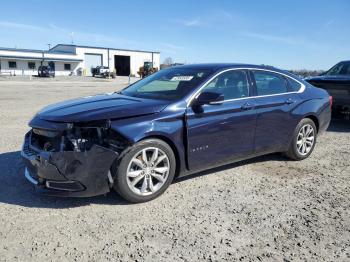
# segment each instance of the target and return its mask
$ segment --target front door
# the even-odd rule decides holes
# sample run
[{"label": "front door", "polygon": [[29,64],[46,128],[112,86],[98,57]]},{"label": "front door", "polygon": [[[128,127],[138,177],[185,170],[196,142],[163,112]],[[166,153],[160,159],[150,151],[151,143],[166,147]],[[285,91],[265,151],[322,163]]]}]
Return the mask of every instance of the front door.
[{"label": "front door", "polygon": [[297,107],[301,100],[298,94],[289,89],[287,78],[280,74],[262,70],[253,70],[251,73],[254,80],[254,84],[256,95],[256,99],[257,119],[255,141],[255,151],[258,153],[282,151],[288,146],[291,136],[297,124],[298,118],[293,113]]},{"label": "front door", "polygon": [[200,91],[203,92],[207,91],[221,93],[225,96],[224,102],[219,104],[212,104],[204,105],[199,108],[190,106],[187,110],[187,124],[189,166],[191,170],[201,169],[228,161],[231,159],[240,158],[252,153],[254,148],[254,136],[256,120],[256,112],[254,108],[255,100],[249,97],[250,90],[247,73],[242,70],[232,70],[221,73],[205,87]]}]

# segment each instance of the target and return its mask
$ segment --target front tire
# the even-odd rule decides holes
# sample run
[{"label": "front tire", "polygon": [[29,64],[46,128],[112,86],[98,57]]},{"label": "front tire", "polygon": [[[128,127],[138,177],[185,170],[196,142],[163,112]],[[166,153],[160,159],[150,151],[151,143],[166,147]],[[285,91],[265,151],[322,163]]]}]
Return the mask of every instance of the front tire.
[{"label": "front tire", "polygon": [[310,155],[314,149],[316,143],[317,137],[317,129],[314,121],[308,118],[303,118],[299,123],[294,131],[293,138],[288,151],[286,152],[286,156],[294,160],[301,160],[305,159],[310,156]]},{"label": "front tire", "polygon": [[176,160],[173,152],[170,146],[162,140],[156,139],[148,139],[140,142],[127,149],[122,155],[120,162],[114,169],[116,174],[114,188],[123,198],[130,202],[135,203],[147,202],[156,198],[164,192],[171,183],[174,177],[176,168]]}]

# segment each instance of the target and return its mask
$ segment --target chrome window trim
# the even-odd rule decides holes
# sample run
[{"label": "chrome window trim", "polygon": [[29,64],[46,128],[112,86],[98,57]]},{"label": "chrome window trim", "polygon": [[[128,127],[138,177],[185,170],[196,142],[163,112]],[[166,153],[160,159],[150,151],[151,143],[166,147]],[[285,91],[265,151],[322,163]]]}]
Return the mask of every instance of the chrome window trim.
[{"label": "chrome window trim", "polygon": [[226,100],[218,102],[214,102],[211,104],[221,104],[226,102],[230,102],[240,100],[253,98],[266,97],[276,96],[281,95],[297,93],[303,93],[306,87],[303,83],[296,79],[286,74],[272,70],[259,68],[241,67],[239,68],[234,68],[226,69],[217,73],[204,83],[196,92],[191,95],[187,102],[187,107],[189,107],[192,101],[197,98],[203,88],[204,88],[213,80],[218,76],[224,73],[229,71],[240,70],[257,70],[275,73],[275,74],[279,74],[289,78],[297,82],[301,85],[299,90],[297,91],[288,92],[276,94],[267,95],[255,96],[251,96],[245,97]]}]

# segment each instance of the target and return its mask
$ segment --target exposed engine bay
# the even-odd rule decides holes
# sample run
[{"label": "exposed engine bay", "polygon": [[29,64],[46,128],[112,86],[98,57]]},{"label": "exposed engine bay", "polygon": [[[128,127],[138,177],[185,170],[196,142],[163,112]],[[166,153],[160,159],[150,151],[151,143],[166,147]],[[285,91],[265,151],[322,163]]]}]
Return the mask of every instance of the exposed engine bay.
[{"label": "exposed engine bay", "polygon": [[68,130],[56,131],[34,128],[33,127],[31,139],[31,145],[38,148],[37,149],[49,152],[58,152],[67,151],[82,152],[90,150],[94,144],[108,148],[120,153],[128,144],[127,140],[109,127],[107,121],[103,126],[91,125],[92,123],[76,125],[70,124]]},{"label": "exposed engine bay", "polygon": [[67,128],[54,130],[33,127],[33,129],[27,133],[22,152],[22,155],[26,162],[27,172],[35,182],[41,185],[43,190],[50,189],[48,193],[52,195],[77,196],[89,196],[107,193],[113,184],[113,178],[110,172],[110,168],[117,159],[120,154],[129,144],[126,139],[110,128],[108,120],[102,122],[75,124],[67,124]]}]

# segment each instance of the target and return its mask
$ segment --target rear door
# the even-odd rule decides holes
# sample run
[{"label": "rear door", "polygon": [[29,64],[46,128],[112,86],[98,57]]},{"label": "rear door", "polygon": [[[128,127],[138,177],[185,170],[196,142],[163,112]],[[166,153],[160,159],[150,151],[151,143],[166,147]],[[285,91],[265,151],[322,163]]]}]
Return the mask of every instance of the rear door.
[{"label": "rear door", "polygon": [[254,98],[249,97],[250,91],[247,72],[243,70],[231,70],[220,74],[201,90],[201,92],[211,91],[224,94],[225,102],[218,104],[212,104],[204,105],[199,108],[189,107],[186,114],[187,124],[189,165],[192,170],[200,169],[222,163],[232,158],[240,158],[248,155],[252,153],[254,149],[254,135],[256,119],[256,112],[254,108],[255,103]]},{"label": "rear door", "polygon": [[259,153],[264,152],[273,152],[285,149],[288,145],[291,135],[294,131],[296,125],[298,121],[297,117],[293,115],[293,111],[301,101],[299,95],[291,90],[288,84],[287,78],[283,75],[275,72],[262,70],[251,70],[251,76],[253,80],[256,104],[257,116],[255,140],[255,152]]}]

